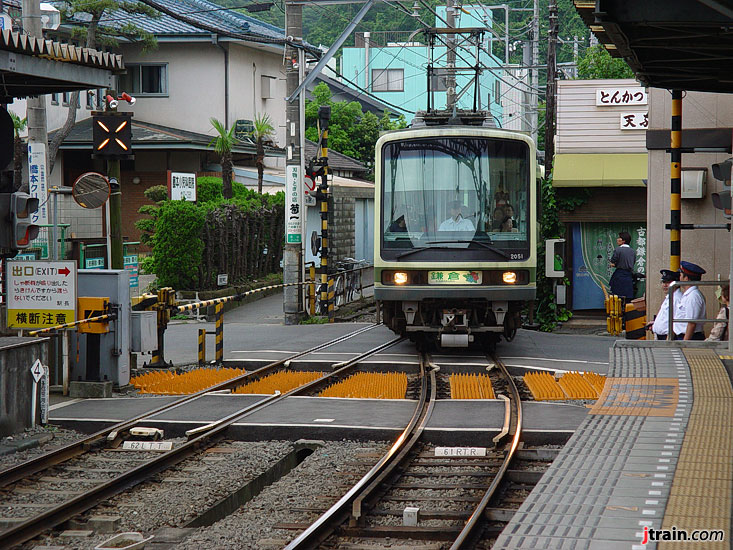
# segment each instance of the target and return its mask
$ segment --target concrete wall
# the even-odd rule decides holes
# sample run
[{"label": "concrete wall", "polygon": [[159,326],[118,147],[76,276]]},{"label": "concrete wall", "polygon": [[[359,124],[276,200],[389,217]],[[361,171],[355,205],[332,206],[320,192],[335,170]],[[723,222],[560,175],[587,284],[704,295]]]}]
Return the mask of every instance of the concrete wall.
[{"label": "concrete wall", "polygon": [[[670,222],[670,155],[664,151],[649,151],[649,183],[647,191],[648,246],[647,271],[649,279],[647,298],[647,309],[654,315],[663,301],[658,283],[659,269],[669,268],[670,256],[670,232],[663,227]],[[730,251],[730,234],[724,230],[683,230],[681,234],[681,259],[698,264],[706,270],[703,280],[728,279]],[[682,130],[698,128],[733,127],[733,95],[686,92],[682,105]],[[723,190],[722,183],[712,177],[710,166],[727,158],[729,154],[682,154],[682,168],[708,168],[707,191],[703,199],[682,199],[681,223],[714,224],[726,223],[721,211],[714,208],[709,194]],[[671,129],[671,93],[662,89],[650,89],[650,129]],[[706,297],[708,317],[715,317],[719,309],[714,293],[715,287],[701,287]],[[710,330],[711,325],[707,324],[706,331]]]},{"label": "concrete wall", "polygon": [[[0,337],[0,438],[20,431],[31,426],[31,415],[33,380],[30,370],[36,360],[40,359],[43,364],[48,365],[49,354],[48,349],[50,340],[46,338],[30,338]],[[36,422],[40,422],[40,409],[37,405]]]}]

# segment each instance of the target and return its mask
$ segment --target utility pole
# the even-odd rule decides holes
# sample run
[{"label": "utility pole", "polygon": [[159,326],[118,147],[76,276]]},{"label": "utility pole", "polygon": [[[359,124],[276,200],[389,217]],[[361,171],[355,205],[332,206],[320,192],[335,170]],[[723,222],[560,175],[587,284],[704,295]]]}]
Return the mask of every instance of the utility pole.
[{"label": "utility pole", "polygon": [[539,0],[534,0],[533,7],[532,34],[531,43],[532,43],[531,72],[531,84],[532,88],[530,92],[532,100],[530,117],[532,138],[537,144],[538,134],[538,114],[539,92],[538,67],[539,49]]},{"label": "utility pole", "polygon": [[[48,177],[46,173],[47,159],[47,129],[45,95],[27,98],[27,117],[29,160],[30,162],[32,154],[40,171],[38,175],[37,188],[28,190],[31,195],[37,198],[42,205],[48,200]],[[22,24],[24,32],[28,35],[42,39],[43,35],[39,0],[22,0]],[[34,216],[34,223],[43,224],[48,224],[47,207],[41,206]]]},{"label": "utility pole", "polygon": [[556,115],[556,51],[558,28],[558,16],[556,0],[549,0],[549,21],[548,42],[547,65],[546,107],[545,120],[545,176],[548,178],[552,170],[554,151],[555,119]]},{"label": "utility pole", "polygon": [[[455,45],[455,34],[448,34],[446,42],[447,44],[447,53],[446,57],[447,65],[447,80],[446,109],[453,112],[456,102],[456,86],[455,63],[456,58]],[[446,23],[448,28],[455,28],[455,15],[454,11],[453,0],[446,0]]]},{"label": "utility pole", "polygon": [[[303,209],[302,190],[303,185],[301,139],[300,100],[286,102],[286,152],[286,240],[283,261],[283,282],[287,284],[300,282],[302,259],[302,213]],[[299,86],[300,63],[305,61],[305,56],[299,56],[298,48],[292,47],[290,40],[286,45],[285,55],[287,96],[292,96]],[[300,300],[301,293],[299,286],[295,285],[284,288],[284,321],[286,325],[297,324],[300,320],[301,305]],[[302,41],[302,5],[286,1],[286,36],[296,41]]]}]

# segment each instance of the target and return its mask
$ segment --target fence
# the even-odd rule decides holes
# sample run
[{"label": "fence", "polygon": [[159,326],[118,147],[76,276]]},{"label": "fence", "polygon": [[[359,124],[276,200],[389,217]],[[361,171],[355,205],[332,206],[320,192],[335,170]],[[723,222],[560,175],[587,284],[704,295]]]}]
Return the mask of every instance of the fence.
[{"label": "fence", "polygon": [[217,289],[217,274],[227,274],[230,284],[239,280],[251,280],[280,270],[280,260],[283,256],[284,238],[284,208],[265,208],[255,211],[243,212],[236,206],[227,205],[208,212],[201,237],[204,243],[204,249],[202,261],[199,271],[199,289]]}]

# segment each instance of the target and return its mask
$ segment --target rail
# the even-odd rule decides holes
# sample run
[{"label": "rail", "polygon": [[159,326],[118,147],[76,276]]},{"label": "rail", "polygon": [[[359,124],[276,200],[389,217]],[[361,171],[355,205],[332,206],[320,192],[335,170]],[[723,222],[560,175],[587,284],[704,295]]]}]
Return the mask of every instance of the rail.
[{"label": "rail", "polygon": [[[224,438],[226,429],[240,419],[289,396],[308,391],[334,377],[342,376],[346,370],[362,360],[404,340],[396,338],[368,351],[353,359],[346,365],[310,383],[251,405],[211,425],[203,433],[198,432],[188,441],[152,460],[124,473],[120,476],[56,506],[34,518],[2,532],[3,537],[0,548],[9,548],[29,540],[87,510],[131,487],[193,455]],[[84,453],[91,445],[112,434],[116,437],[121,431],[129,429],[141,420],[171,409],[215,391],[235,387],[251,379],[284,365],[292,359],[337,343],[378,326],[372,325],[276,362],[255,371],[218,384],[137,417],[101,431],[87,438],[7,470],[0,472],[0,487]]]},{"label": "rail", "polygon": [[674,331],[673,326],[675,322],[695,323],[714,322],[720,322],[729,323],[729,319],[706,318],[698,319],[674,318],[675,309],[674,304],[674,298],[676,287],[691,286],[715,286],[729,284],[729,281],[673,281],[670,285],[668,292],[669,302],[668,339],[673,340]]}]

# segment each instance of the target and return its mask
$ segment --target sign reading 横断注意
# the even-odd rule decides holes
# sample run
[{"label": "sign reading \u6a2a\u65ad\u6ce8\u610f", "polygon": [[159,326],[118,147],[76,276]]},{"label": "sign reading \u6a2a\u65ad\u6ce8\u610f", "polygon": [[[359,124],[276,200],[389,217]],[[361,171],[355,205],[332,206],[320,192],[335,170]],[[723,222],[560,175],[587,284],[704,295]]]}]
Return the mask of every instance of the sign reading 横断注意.
[{"label": "sign reading \u6a2a\u65ad\u6ce8\u610f", "polygon": [[72,261],[13,261],[6,263],[7,291],[7,326],[14,329],[33,328],[46,328],[75,321],[76,317],[77,287],[76,282],[77,278],[76,263]]}]

